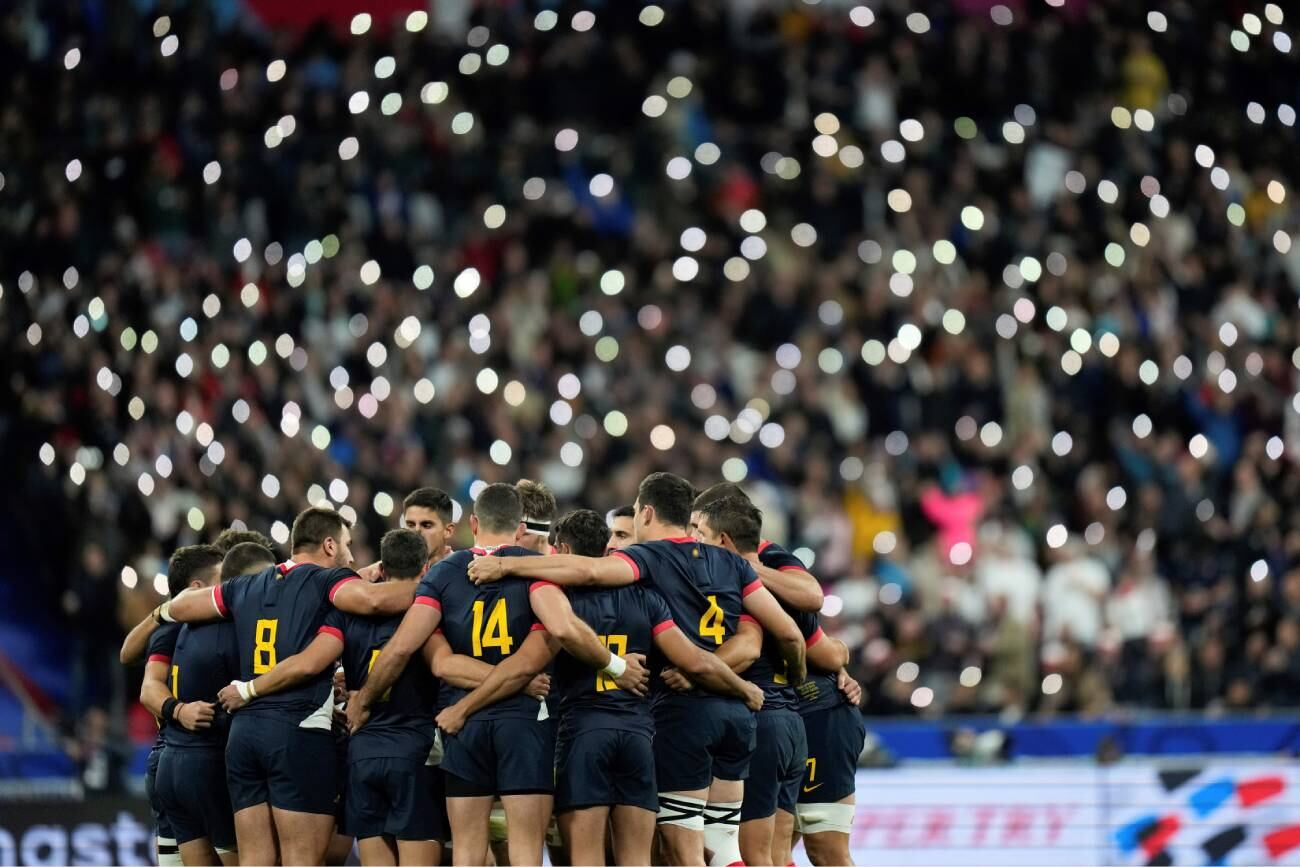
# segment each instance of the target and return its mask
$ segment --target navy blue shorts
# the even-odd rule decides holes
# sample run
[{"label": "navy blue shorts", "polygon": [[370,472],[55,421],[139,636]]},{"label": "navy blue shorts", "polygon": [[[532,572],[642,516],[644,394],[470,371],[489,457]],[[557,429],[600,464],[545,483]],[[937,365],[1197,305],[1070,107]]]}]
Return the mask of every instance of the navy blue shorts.
[{"label": "navy blue shorts", "polygon": [[441,781],[436,778],[435,769],[425,765],[423,757],[417,760],[402,758],[372,758],[353,761],[349,769],[346,828],[348,833],[360,839],[385,836],[400,840],[447,840],[447,829],[441,818],[444,812],[436,807],[441,790]]},{"label": "navy blue shorts", "polygon": [[554,789],[554,765],[556,726],[554,718],[542,721],[529,718],[507,718],[503,719],[469,720],[458,735],[444,737],[444,755],[441,766],[446,775],[447,797],[474,797],[490,795],[552,793]]},{"label": "navy blue shorts", "polygon": [[148,753],[145,780],[145,793],[150,806],[152,817],[156,831],[156,837],[169,840],[175,840],[175,832],[163,809],[157,796],[157,786],[156,781],[160,760],[165,748],[157,745]]},{"label": "navy blue shorts", "polygon": [[747,778],[756,738],[756,716],[739,699],[693,694],[663,695],[656,700],[653,709],[655,720],[655,767],[658,790],[662,793],[684,792],[709,788],[713,778],[724,780],[743,780]]},{"label": "navy blue shorts", "polygon": [[227,777],[232,807],[235,812],[264,802],[277,809],[335,816],[338,797],[338,777],[337,755],[333,735],[328,731],[301,728],[294,723],[265,716],[254,716],[241,712],[233,715],[226,753]]},{"label": "navy blue shorts", "polygon": [[205,837],[215,848],[234,849],[236,844],[232,809],[227,787],[224,753],[218,748],[178,748],[174,746],[164,751],[157,773],[156,793],[171,824],[179,845]]},{"label": "navy blue shorts", "polygon": [[803,717],[808,749],[808,759],[799,797],[799,803],[835,803],[856,792],[857,763],[865,742],[865,732],[860,711],[852,704],[841,704],[834,707],[814,712]]},{"label": "navy blue shorts", "polygon": [[757,743],[745,785],[741,816],[741,822],[770,817],[779,809],[794,814],[800,783],[804,775],[808,749],[802,717],[792,709],[774,709],[757,714]]},{"label": "navy blue shorts", "polygon": [[657,812],[658,807],[654,755],[651,737],[643,732],[618,729],[586,730],[557,741],[555,756],[556,795],[555,808],[556,813],[587,807],[622,805],[637,807]]}]

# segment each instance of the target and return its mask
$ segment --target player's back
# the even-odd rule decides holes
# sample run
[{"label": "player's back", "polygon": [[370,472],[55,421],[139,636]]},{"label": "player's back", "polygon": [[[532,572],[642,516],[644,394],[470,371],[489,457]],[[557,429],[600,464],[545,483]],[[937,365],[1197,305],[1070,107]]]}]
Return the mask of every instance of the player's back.
[{"label": "player's back", "polygon": [[[648,701],[618,687],[614,680],[602,675],[567,653],[561,653],[555,664],[555,691],[560,699],[560,737],[571,737],[584,731],[602,728],[621,728],[653,733],[653,720]],[[654,634],[675,624],[666,605],[657,592],[637,584],[611,589],[579,589],[570,591],[569,598],[574,612],[589,625],[611,652],[623,656],[629,653],[652,655]]]},{"label": "player's back", "polygon": [[170,683],[172,694],[182,702],[204,701],[214,704],[214,717],[210,728],[192,731],[178,725],[171,728],[168,735],[168,745],[184,748],[224,748],[229,731],[230,718],[217,701],[217,693],[241,673],[236,629],[233,623],[222,621],[202,624],[185,624],[178,634],[170,668]]},{"label": "player's back", "polygon": [[[354,761],[361,758],[425,758],[431,747],[435,736],[434,710],[437,682],[422,658],[415,658],[407,665],[397,680],[373,707],[368,723],[349,739],[349,756]],[[368,618],[333,611],[327,614],[324,629],[337,630],[344,643],[342,659],[348,692],[360,689],[364,684],[375,661],[402,621],[402,616]]]},{"label": "player's back", "polygon": [[[354,571],[345,567],[328,568],[309,563],[298,564],[290,561],[257,573],[238,577],[220,585],[214,597],[219,610],[233,619],[240,655],[240,679],[250,680],[273,669],[279,661],[303,651],[315,636],[332,607],[331,600],[341,585],[359,578]],[[328,668],[297,686],[252,702],[241,713],[290,719],[304,728],[329,730],[332,713],[332,671]]]},{"label": "player's back", "polygon": [[[468,578],[468,566],[476,556],[538,556],[535,552],[516,546],[503,546],[492,550],[476,548],[455,552],[434,565],[421,581],[414,603],[434,606],[442,612],[441,629],[453,651],[496,666],[518,649],[531,630],[541,627],[534,617],[529,599],[531,579],[509,578],[490,584],[477,586]],[[514,717],[536,718],[540,702],[521,692],[474,714],[474,719],[496,719]],[[469,691],[444,682],[439,689],[439,706],[451,706]]]},{"label": "player's back", "polygon": [[743,597],[762,585],[752,567],[742,558],[718,546],[705,545],[693,539],[682,537],[635,544],[612,554],[629,562],[640,580],[661,594],[678,626],[698,647],[713,652],[736,633],[743,611]]}]

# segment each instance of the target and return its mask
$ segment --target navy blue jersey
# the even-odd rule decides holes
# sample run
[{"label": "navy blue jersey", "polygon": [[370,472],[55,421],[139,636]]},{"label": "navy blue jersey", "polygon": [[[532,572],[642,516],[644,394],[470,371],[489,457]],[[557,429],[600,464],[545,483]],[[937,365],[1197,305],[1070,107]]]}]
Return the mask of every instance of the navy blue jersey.
[{"label": "navy blue jersey", "polygon": [[[789,684],[786,664],[778,642],[764,630],[760,655],[743,674],[744,678],[762,689],[764,694],[763,711],[794,708],[798,700],[794,690]],[[813,635],[820,632],[815,615],[793,610],[782,604],[782,608],[795,620],[806,642],[813,643]]]},{"label": "navy blue jersey", "polygon": [[[432,746],[435,733],[434,712],[437,684],[422,654],[416,653],[392,687],[372,706],[370,719],[362,729],[348,740],[350,761],[377,758],[405,758],[424,762]],[[364,684],[375,661],[402,621],[402,615],[370,618],[347,614],[335,610],[327,614],[324,627],[342,639],[345,646],[342,658],[348,692],[359,690]]]},{"label": "navy blue jersey", "polygon": [[[441,628],[453,652],[496,665],[518,649],[531,630],[543,628],[534,617],[529,599],[532,588],[555,585],[523,578],[506,578],[498,582],[477,586],[468,578],[468,566],[476,556],[539,556],[535,552],[516,546],[503,546],[492,551],[476,548],[455,552],[437,563],[423,576],[413,603],[432,606],[442,612]],[[476,713],[473,719],[536,718],[539,712],[539,701],[521,692]],[[439,688],[439,706],[446,707],[458,701],[468,691],[443,682]]]},{"label": "navy blue jersey", "polygon": [[[837,686],[837,672],[826,672],[816,668],[810,664],[807,670],[807,679],[798,689],[798,700],[796,709],[801,715],[805,715],[849,702]],[[805,637],[806,645],[810,648],[820,641],[827,639],[815,613],[791,611],[791,615]]]},{"label": "navy blue jersey", "polygon": [[[560,697],[560,737],[570,737],[587,730],[618,727],[653,734],[653,719],[648,701],[618,687],[614,682],[567,653],[562,653],[555,663],[555,691]],[[570,592],[569,599],[576,614],[591,627],[610,650],[621,656],[636,652],[651,657],[654,635],[675,625],[671,614],[661,595],[647,587],[634,584],[620,588],[575,590]]]},{"label": "navy blue jersey", "polygon": [[757,551],[759,560],[764,566],[781,571],[807,571],[805,564],[782,546],[769,540],[761,540]]},{"label": "navy blue jersey", "polygon": [[[147,662],[162,662],[170,672],[177,639],[183,624],[168,622],[157,626],[150,635],[147,646]],[[155,721],[159,727],[155,742],[155,747],[164,745],[167,740],[168,721],[155,717]]]},{"label": "navy blue jersey", "polygon": [[[219,585],[214,596],[219,613],[234,620],[240,656],[240,680],[250,680],[273,669],[278,662],[304,650],[318,632],[339,588],[358,577],[352,569],[344,567],[327,568],[312,564],[296,564],[290,561],[255,574],[237,577]],[[245,714],[273,716],[290,721],[304,728],[329,730],[332,716],[332,669],[328,668],[293,688],[259,698],[240,711]]]},{"label": "navy blue jersey", "polygon": [[751,565],[742,558],[718,546],[706,545],[690,538],[675,538],[635,544],[612,554],[625,560],[632,566],[639,580],[660,593],[679,627],[698,647],[713,652],[735,633],[743,610],[742,599],[762,585]]},{"label": "navy blue jersey", "polygon": [[217,701],[217,693],[240,674],[239,654],[235,628],[229,621],[203,624],[185,624],[179,633],[171,663],[169,679],[173,696],[184,702],[202,701],[214,703],[214,718],[210,728],[192,732],[179,725],[172,726],[167,737],[168,746],[224,748],[229,730],[230,717]]}]

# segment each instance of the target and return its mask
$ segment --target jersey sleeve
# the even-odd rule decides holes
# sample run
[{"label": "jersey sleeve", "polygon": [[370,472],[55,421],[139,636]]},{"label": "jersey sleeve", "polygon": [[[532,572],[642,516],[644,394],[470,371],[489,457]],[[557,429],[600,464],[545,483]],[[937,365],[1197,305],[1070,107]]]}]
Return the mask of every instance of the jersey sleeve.
[{"label": "jersey sleeve", "polygon": [[795,622],[805,640],[806,646],[811,647],[823,638],[825,634],[820,625],[816,613],[799,611],[788,611]]},{"label": "jersey sleeve", "polygon": [[213,591],[213,601],[220,616],[227,619],[231,618],[232,612],[238,608],[249,583],[255,576],[251,574],[236,577],[216,585]]},{"label": "jersey sleeve", "polygon": [[736,555],[732,555],[737,569],[742,598],[746,597],[763,587],[762,582],[750,562]]},{"label": "jersey sleeve", "polygon": [[317,630],[318,634],[328,634],[333,636],[341,642],[345,642],[345,633],[346,617],[344,613],[335,608],[331,608],[326,615],[322,624]]},{"label": "jersey sleeve", "polygon": [[652,590],[646,590],[645,595],[646,608],[652,630],[652,635],[656,636],[662,632],[675,626],[671,612],[662,596]]},{"label": "jersey sleeve", "polygon": [[624,560],[632,567],[635,580],[639,581],[649,576],[651,571],[649,567],[650,559],[654,556],[651,548],[644,544],[635,544],[626,548],[613,552],[609,555]]},{"label": "jersey sleeve", "polygon": [[452,567],[446,558],[429,569],[421,579],[416,591],[413,604],[429,606],[441,612],[442,608],[443,589],[445,585],[445,576]]},{"label": "jersey sleeve", "polygon": [[781,571],[807,571],[807,568],[802,561],[780,545],[774,542],[764,541],[760,546],[758,552],[759,561],[765,566]]},{"label": "jersey sleeve", "polygon": [[176,623],[165,623],[154,630],[149,639],[147,647],[147,662],[161,662],[166,665],[170,665],[182,624]]},{"label": "jersey sleeve", "polygon": [[322,593],[329,602],[333,604],[335,596],[342,587],[351,582],[360,580],[359,576],[352,568],[343,567],[323,570],[316,573],[316,580],[320,583]]}]

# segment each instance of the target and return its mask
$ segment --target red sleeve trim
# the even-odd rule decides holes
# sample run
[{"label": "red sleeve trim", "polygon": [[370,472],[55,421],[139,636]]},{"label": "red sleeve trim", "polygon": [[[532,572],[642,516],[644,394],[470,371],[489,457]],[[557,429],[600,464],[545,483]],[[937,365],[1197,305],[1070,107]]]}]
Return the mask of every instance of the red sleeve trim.
[{"label": "red sleeve trim", "polygon": [[770,540],[761,540],[759,545],[757,549],[757,553],[761,555],[765,550],[774,543]]},{"label": "red sleeve trim", "polygon": [[804,572],[808,571],[804,567],[796,565],[785,565],[776,568],[779,571],[785,572],[789,571],[800,572]]},{"label": "red sleeve trim", "polygon": [[652,632],[652,636],[656,636],[667,630],[675,627],[675,622],[670,619],[662,622],[653,627]]},{"label": "red sleeve trim", "polygon": [[336,627],[328,625],[323,625],[318,629],[318,634],[328,634],[338,639],[341,643],[344,642],[344,637],[342,631]]},{"label": "red sleeve trim", "polygon": [[633,558],[622,551],[615,551],[610,555],[628,563],[632,568],[634,575],[634,580],[639,580],[641,576],[639,567]]},{"label": "red sleeve trim", "polygon": [[543,580],[536,580],[529,584],[529,594],[537,590],[548,587],[559,587],[552,582]]},{"label": "red sleeve trim", "polygon": [[151,654],[148,658],[147,662],[160,662],[166,665],[170,665],[171,657],[164,654],[158,653],[156,654]]},{"label": "red sleeve trim", "polygon": [[332,604],[336,595],[343,586],[350,582],[360,580],[358,576],[352,575],[341,579],[332,586],[328,594],[328,599]]},{"label": "red sleeve trim", "polygon": [[753,623],[757,625],[758,621],[752,616],[748,614],[741,614],[739,620],[741,623],[748,622]]},{"label": "red sleeve trim", "polygon": [[425,596],[416,596],[413,601],[413,604],[424,605],[431,607],[441,612],[442,608],[440,601],[431,597]]},{"label": "red sleeve trim", "polygon": [[762,584],[761,579],[756,579],[744,587],[742,591],[742,598],[745,597],[762,588]]},{"label": "red sleeve trim", "polygon": [[540,622],[536,622],[530,627],[530,632],[541,631],[547,631],[545,625]]},{"label": "red sleeve trim", "polygon": [[820,640],[826,636],[822,628],[819,625],[814,633],[806,639],[806,647],[810,648],[820,641]]},{"label": "red sleeve trim", "polygon": [[229,612],[223,598],[221,584],[214,586],[212,598],[215,606],[220,616],[224,618],[229,616]]}]

